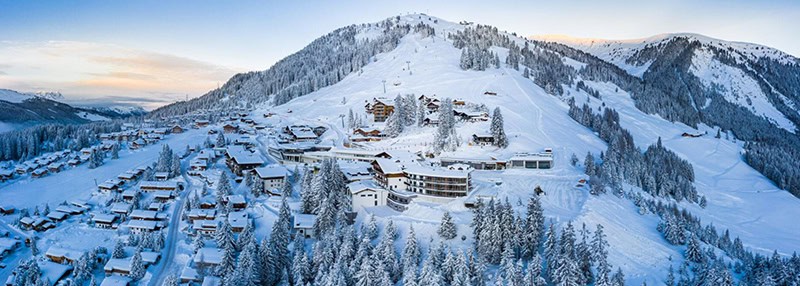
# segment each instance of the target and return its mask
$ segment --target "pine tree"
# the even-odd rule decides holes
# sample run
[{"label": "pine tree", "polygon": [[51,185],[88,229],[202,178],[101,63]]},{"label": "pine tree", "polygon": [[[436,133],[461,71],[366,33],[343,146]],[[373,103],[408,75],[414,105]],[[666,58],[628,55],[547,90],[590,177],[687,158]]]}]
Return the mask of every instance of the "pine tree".
[{"label": "pine tree", "polygon": [[172,163],[170,167],[170,178],[180,176],[181,172],[181,163],[180,159],[177,154],[174,154],[172,159],[171,162]]},{"label": "pine tree", "polygon": [[31,255],[34,256],[35,256],[39,255],[40,251],[39,251],[37,243],[37,239],[34,235],[34,237],[31,237],[30,245]]},{"label": "pine tree", "polygon": [[362,226],[362,231],[363,235],[364,235],[371,240],[373,240],[377,238],[379,234],[378,229],[377,222],[375,217],[374,214],[370,214],[368,220],[366,224]]},{"label": "pine tree", "polygon": [[[192,245],[194,253],[196,253],[205,246],[205,244],[204,240],[201,235],[197,235]],[[116,247],[115,250],[116,252]]]},{"label": "pine tree", "polygon": [[699,242],[695,235],[691,235],[688,241],[685,255],[688,260],[694,262],[699,263],[703,262],[703,254],[700,248]]},{"label": "pine tree", "polygon": [[165,278],[163,286],[177,286],[179,285],[177,277],[173,274],[169,275]]},{"label": "pine tree", "polygon": [[423,126],[427,113],[427,108],[424,102],[419,102],[418,107],[416,114],[416,122],[417,126]]},{"label": "pine tree", "polygon": [[312,271],[305,252],[301,251],[299,252],[295,252],[292,268],[293,275],[294,281],[294,285],[305,285],[310,282],[308,277],[311,276]]},{"label": "pine tree", "polygon": [[621,268],[618,268],[617,272],[614,274],[611,280],[613,286],[624,286],[625,279],[622,271]]},{"label": "pine tree", "polygon": [[216,139],[215,143],[215,147],[220,148],[225,147],[226,145],[226,140],[222,133],[219,133]]},{"label": "pine tree", "polygon": [[504,123],[500,108],[496,107],[493,112],[492,117],[490,129],[490,133],[492,134],[493,138],[494,145],[499,147],[504,148],[508,146],[508,140],[504,130]]},{"label": "pine tree", "polygon": [[425,262],[422,269],[419,280],[419,285],[432,286],[441,286],[445,285],[438,268],[434,264],[434,259],[429,258]]},{"label": "pine tree", "polygon": [[112,159],[118,159],[119,157],[120,146],[119,143],[116,143],[112,145],[111,156]]},{"label": "pine tree", "polygon": [[396,110],[396,111],[391,114],[387,119],[385,125],[384,133],[388,136],[394,138],[398,136],[402,133],[404,128],[403,121],[401,118],[402,114]]},{"label": "pine tree", "polygon": [[131,267],[130,278],[135,281],[142,279],[145,275],[146,271],[141,255],[141,247],[137,247],[137,248],[131,260]]},{"label": "pine tree", "polygon": [[595,174],[595,164],[593,155],[589,152],[586,156],[584,160],[585,173],[590,176],[596,175]]},{"label": "pine tree", "polygon": [[526,271],[523,284],[530,286],[546,286],[546,280],[542,276],[541,270],[542,265],[541,258],[538,254],[534,254],[531,260],[528,265],[527,271]]},{"label": "pine tree", "polygon": [[533,256],[539,247],[544,233],[545,223],[542,206],[538,196],[534,195],[529,200],[527,207],[527,212],[523,228],[523,252],[522,254],[524,258],[529,258]]},{"label": "pine tree", "polygon": [[404,271],[407,271],[410,267],[416,270],[419,265],[421,257],[421,253],[420,248],[418,244],[413,226],[411,226],[409,232],[403,252],[403,257],[402,255]]},{"label": "pine tree", "polygon": [[455,223],[453,222],[449,212],[446,211],[443,215],[441,221],[439,228],[437,232],[443,239],[451,240],[457,236],[457,231]]},{"label": "pine tree", "polygon": [[232,275],[236,267],[235,248],[231,245],[225,245],[222,249],[222,256],[220,262],[216,267],[216,275],[224,278]]}]

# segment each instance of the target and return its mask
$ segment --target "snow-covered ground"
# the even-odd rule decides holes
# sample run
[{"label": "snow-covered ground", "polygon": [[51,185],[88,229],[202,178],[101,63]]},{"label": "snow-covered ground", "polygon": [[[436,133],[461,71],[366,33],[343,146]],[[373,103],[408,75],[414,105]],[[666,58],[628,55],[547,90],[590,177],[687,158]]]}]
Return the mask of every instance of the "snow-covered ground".
[{"label": "snow-covered ground", "polygon": [[[683,248],[669,245],[656,230],[657,217],[639,215],[635,206],[628,201],[611,195],[591,196],[583,189],[575,189],[575,182],[582,177],[582,171],[569,165],[568,160],[573,152],[581,158],[588,152],[599,153],[606,145],[590,131],[568,117],[566,104],[560,99],[546,93],[515,70],[503,68],[479,72],[461,70],[458,66],[460,53],[441,37],[427,38],[409,34],[393,52],[376,56],[377,60],[338,83],[278,107],[257,110],[254,114],[270,111],[286,116],[341,126],[341,117],[350,109],[365,118],[364,105],[375,97],[389,97],[408,94],[456,98],[473,103],[484,103],[491,109],[498,106],[502,109],[511,145],[506,149],[464,145],[450,155],[507,157],[516,152],[536,152],[546,147],[554,148],[555,168],[547,171],[475,171],[476,193],[496,194],[499,199],[507,198],[521,210],[523,206],[515,203],[527,200],[535,186],[540,185],[547,193],[543,200],[546,215],[558,223],[586,223],[592,230],[596,224],[603,224],[612,246],[610,262],[624,270],[630,283],[660,283],[665,275],[667,266],[681,261]],[[615,94],[614,86],[604,83],[590,83],[606,97],[607,104],[620,112],[623,126],[633,133],[637,143],[644,148],[661,136],[667,146],[694,164],[699,192],[709,199],[708,208],[701,209],[695,205],[685,205],[695,214],[720,229],[730,229],[732,235],[741,237],[748,248],[765,253],[775,249],[786,255],[797,248],[800,231],[786,218],[800,215],[800,201],[784,191],[779,190],[765,178],[743,162],[740,155],[741,147],[735,143],[710,137],[684,138],[679,135],[683,132],[699,132],[683,125],[671,123],[660,118],[637,111],[627,94]],[[398,213],[384,206],[366,209],[384,219],[391,218],[403,229],[413,224],[419,235],[433,237],[443,211],[450,211],[461,226],[459,233],[468,237],[461,247],[467,247],[472,239],[467,227],[472,214],[463,206],[463,199],[444,205],[416,203],[406,212]],[[410,127],[399,138],[365,144],[368,149],[421,151],[429,150],[435,127]],[[485,123],[458,123],[458,132],[463,142],[467,143],[472,133],[488,132],[489,124]],[[459,28],[440,21],[439,29],[452,31]],[[497,92],[497,96],[484,95],[485,91]],[[500,186],[493,186],[496,179],[504,183]],[[382,80],[387,82],[384,94]],[[586,94],[570,89],[573,94]]]},{"label": "snow-covered ground", "polygon": [[76,199],[86,199],[97,189],[97,185],[109,179],[114,179],[121,173],[146,164],[150,164],[157,159],[161,148],[161,144],[169,144],[173,150],[183,150],[187,144],[193,146],[202,142],[206,139],[206,134],[201,130],[190,130],[184,133],[171,135],[164,140],[156,144],[147,146],[138,150],[130,150],[124,149],[120,151],[120,158],[115,160],[106,157],[104,165],[94,169],[89,169],[86,163],[73,168],[68,168],[64,171],[47,175],[41,178],[32,178],[28,177],[22,180],[15,181],[10,184],[0,185],[0,196],[3,202],[9,202],[19,208],[32,208],[36,206],[43,207],[46,202],[53,206],[65,201]]}]

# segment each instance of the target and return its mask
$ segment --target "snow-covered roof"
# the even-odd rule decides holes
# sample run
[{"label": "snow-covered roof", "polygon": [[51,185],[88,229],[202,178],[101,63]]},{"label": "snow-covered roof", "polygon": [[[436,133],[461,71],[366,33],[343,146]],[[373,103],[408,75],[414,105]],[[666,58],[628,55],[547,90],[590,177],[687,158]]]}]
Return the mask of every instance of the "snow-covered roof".
[{"label": "snow-covered roof", "polygon": [[68,214],[63,212],[57,211],[52,211],[47,214],[47,217],[51,219],[57,220],[61,220],[68,216]]},{"label": "snow-covered roof", "polygon": [[232,228],[243,228],[249,223],[249,219],[247,213],[243,211],[239,211],[237,212],[233,212],[229,213],[227,219]]},{"label": "snow-covered roof", "polygon": [[111,223],[118,218],[118,216],[114,214],[95,214],[92,218],[93,221],[103,223]]},{"label": "snow-covered roof", "polygon": [[451,170],[443,168],[437,167],[433,167],[423,166],[414,164],[410,164],[402,171],[407,174],[431,177],[456,178],[468,178],[472,170]]},{"label": "snow-covered roof", "polygon": [[127,286],[132,281],[130,278],[122,276],[114,275],[110,276],[108,276],[104,278],[100,285],[101,286]]},{"label": "snow-covered roof", "polygon": [[375,161],[383,172],[385,174],[393,174],[402,173],[403,171],[400,165],[393,160],[390,159],[378,158]]},{"label": "snow-covered roof", "polygon": [[52,246],[46,251],[45,255],[47,256],[56,257],[64,257],[71,260],[78,260],[80,257],[85,252],[81,251],[72,249],[64,248],[53,246]]},{"label": "snow-covered roof", "polygon": [[213,247],[205,247],[198,250],[194,257],[193,261],[196,263],[215,264],[213,265],[219,264],[222,260],[223,251],[221,249]]},{"label": "snow-covered roof", "polygon": [[133,220],[129,221],[128,226],[129,228],[140,229],[151,230],[155,230],[157,226],[157,222],[155,221],[143,220]]},{"label": "snow-covered roof", "polygon": [[122,202],[112,203],[110,210],[113,212],[118,213],[126,213],[130,211],[132,207],[131,204]]},{"label": "snow-covered roof", "polygon": [[156,218],[158,213],[154,211],[146,210],[142,210],[136,209],[138,210],[133,210],[130,214],[130,218],[154,219]]},{"label": "snow-covered roof", "polygon": [[259,156],[258,156],[253,153],[248,151],[241,146],[229,146],[226,151],[229,157],[230,157],[238,164],[249,165],[253,165],[257,164],[259,165],[264,163],[263,159]]},{"label": "snow-covered roof", "polygon": [[541,153],[516,153],[515,155],[508,160],[511,161],[552,161],[553,159],[552,155],[551,154]]},{"label": "snow-covered roof", "polygon": [[73,269],[73,267],[69,265],[65,265],[56,263],[49,261],[45,261],[39,264],[42,275],[42,279],[46,281],[50,281],[52,283],[56,282],[66,275],[66,273]]},{"label": "snow-covered roof", "polygon": [[258,175],[261,179],[283,178],[287,175],[288,171],[285,167],[277,164],[273,164],[265,167],[256,168],[255,170]]},{"label": "snow-covered roof", "polygon": [[297,229],[308,229],[312,228],[316,220],[317,216],[312,214],[294,214],[294,220],[293,227]]},{"label": "snow-covered roof", "polygon": [[140,188],[148,189],[177,189],[178,187],[178,183],[174,181],[142,181],[140,184]]},{"label": "snow-covered roof", "polygon": [[362,192],[371,190],[376,191],[385,191],[385,189],[379,186],[372,180],[361,180],[363,181],[358,181],[350,183],[347,186],[351,194],[357,194]]},{"label": "snow-covered roof", "polygon": [[158,191],[155,191],[154,193],[154,197],[157,198],[170,198],[172,197],[172,193],[171,191],[167,191],[162,190]]},{"label": "snow-covered roof", "polygon": [[237,204],[243,204],[247,203],[243,195],[238,194],[236,195],[230,195],[226,197],[228,203]]},{"label": "snow-covered roof", "polygon": [[104,271],[109,272],[113,272],[111,271],[117,270],[125,272],[130,272],[131,270],[131,258],[110,258],[104,267]]}]

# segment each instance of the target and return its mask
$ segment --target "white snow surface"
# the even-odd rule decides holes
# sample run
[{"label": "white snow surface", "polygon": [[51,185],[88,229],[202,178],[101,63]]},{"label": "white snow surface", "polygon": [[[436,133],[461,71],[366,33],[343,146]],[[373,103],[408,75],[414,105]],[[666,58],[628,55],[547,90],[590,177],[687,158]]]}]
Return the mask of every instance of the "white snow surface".
[{"label": "white snow surface", "polygon": [[13,103],[20,103],[28,99],[33,98],[33,96],[32,95],[24,94],[11,90],[5,89],[0,89],[0,100],[7,101]]},{"label": "white snow surface", "polygon": [[[566,104],[560,98],[549,95],[515,70],[504,68],[479,72],[461,70],[458,66],[460,53],[440,36],[425,39],[413,34],[404,38],[396,50],[376,56],[377,61],[364,67],[361,73],[353,73],[338,83],[274,108],[264,107],[253,114],[274,111],[284,118],[327,125],[340,137],[344,132],[340,117],[350,109],[366,118],[363,105],[375,97],[393,97],[399,94],[435,95],[439,98],[460,98],[473,103],[484,103],[491,109],[499,105],[503,113],[510,146],[506,149],[462,145],[458,151],[442,155],[477,157],[482,156],[507,157],[516,152],[536,152],[546,147],[554,147],[555,167],[550,170],[527,171],[519,170],[472,172],[476,194],[487,194],[509,199],[513,204],[526,201],[535,186],[540,185],[548,193],[543,199],[546,216],[562,224],[571,221],[578,227],[585,222],[591,230],[598,222],[604,226],[612,246],[611,262],[625,271],[629,283],[639,284],[643,281],[658,284],[665,277],[668,264],[679,265],[684,247],[669,245],[656,230],[657,218],[653,215],[640,216],[631,202],[610,195],[590,196],[585,189],[573,187],[577,180],[584,177],[581,170],[567,164],[572,152],[582,157],[589,151],[596,154],[605,149],[605,144],[590,131],[568,117]],[[800,230],[785,218],[800,214],[800,201],[774,186],[770,181],[743,162],[740,155],[742,147],[733,142],[706,137],[688,139],[679,136],[683,132],[699,132],[683,125],[671,123],[658,117],[640,112],[626,93],[615,93],[615,85],[587,82],[592,87],[600,91],[607,104],[619,110],[625,127],[630,129],[642,149],[663,136],[665,145],[695,165],[698,191],[708,197],[709,205],[705,210],[693,205],[684,205],[707,223],[714,223],[719,230],[730,229],[732,236],[740,236],[749,249],[768,253],[775,249],[784,254],[790,254],[800,243]],[[450,211],[459,225],[459,235],[467,236],[467,241],[459,247],[470,247],[471,235],[466,226],[471,219],[471,213],[463,206],[463,198],[444,205],[414,203],[406,212],[398,213],[386,207],[367,208],[366,212],[375,213],[382,219],[393,219],[403,230],[412,224],[423,242],[434,234],[443,211]],[[435,127],[408,127],[400,137],[363,145],[367,149],[422,151],[428,150]],[[472,133],[487,132],[489,123],[458,123],[458,133],[465,144]],[[428,23],[437,28],[437,35],[442,35],[442,30],[452,31],[463,27],[440,21],[436,24]],[[398,85],[388,84],[384,95],[382,80],[402,83]],[[484,96],[485,91],[496,91],[498,96]],[[405,16],[402,20],[411,21],[417,16]],[[570,89],[571,93],[587,96],[582,92]],[[567,60],[570,65],[577,66],[582,63]],[[499,188],[494,185],[497,180],[504,182]],[[406,61],[410,61],[411,71],[406,70]],[[524,204],[516,206],[522,211]]]},{"label": "white snow surface", "polygon": [[796,126],[769,102],[767,95],[763,93],[757,81],[739,69],[730,66],[720,62],[714,58],[713,53],[704,47],[695,52],[690,69],[703,83],[706,88],[718,90],[724,97],[727,101],[744,107],[757,115],[765,117],[775,125],[790,131],[794,133]]}]

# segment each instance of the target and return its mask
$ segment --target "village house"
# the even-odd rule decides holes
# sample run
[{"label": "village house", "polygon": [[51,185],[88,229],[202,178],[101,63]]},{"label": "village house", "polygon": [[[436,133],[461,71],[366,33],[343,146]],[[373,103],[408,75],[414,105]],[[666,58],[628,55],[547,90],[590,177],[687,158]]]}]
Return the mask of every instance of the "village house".
[{"label": "village house", "polygon": [[357,181],[347,185],[348,190],[351,197],[352,209],[355,211],[363,208],[377,206],[381,206],[386,204],[387,190],[378,186],[373,180],[368,180],[364,181]]},{"label": "village house", "polygon": [[46,168],[37,168],[39,169],[35,169],[32,173],[31,171],[31,177],[35,178],[39,178],[47,175],[48,173],[48,169]]},{"label": "village house", "polygon": [[98,189],[103,192],[105,192],[118,191],[120,186],[124,185],[124,182],[120,180],[116,179],[109,179],[98,185]]},{"label": "village house", "polygon": [[229,134],[233,133],[237,133],[239,129],[239,126],[236,124],[226,123],[228,124],[223,125],[223,132]]},{"label": "village house", "polygon": [[14,171],[9,169],[0,169],[0,182],[3,182],[7,180],[12,179],[14,175]]},{"label": "village house", "polygon": [[247,212],[243,211],[235,211],[229,213],[226,218],[231,227],[232,232],[239,233],[243,231],[246,226],[251,223],[249,218]]},{"label": "village house", "polygon": [[214,220],[216,217],[216,210],[212,209],[191,209],[187,215],[187,217],[188,221],[192,223],[197,220]]},{"label": "village house", "polygon": [[139,234],[152,232],[159,229],[159,224],[157,221],[149,220],[139,220],[135,219],[128,222],[127,226],[130,231],[135,234]]},{"label": "village house", "polygon": [[100,286],[129,286],[132,281],[130,278],[122,276],[112,275],[104,278],[101,283]]},{"label": "village house", "polygon": [[393,101],[385,98],[374,98],[373,102],[370,106],[370,110],[373,117],[373,122],[385,122],[388,118],[394,111]]},{"label": "village house", "polygon": [[75,250],[53,246],[52,246],[46,251],[45,256],[51,261],[60,264],[71,264],[76,261],[82,256],[84,252],[82,251]]},{"label": "village house", "polygon": [[[264,191],[273,193],[272,189],[273,190],[281,190],[286,179],[288,171],[285,167],[277,164],[273,164],[268,166],[255,169],[255,173],[263,184],[262,189]],[[280,191],[276,192],[280,195]]]},{"label": "village house", "polygon": [[521,169],[549,169],[553,167],[553,162],[552,149],[546,149],[545,153],[518,153],[509,159],[507,165],[508,168]]},{"label": "village house", "polygon": [[175,134],[182,133],[184,132],[184,128],[179,125],[175,125],[170,129],[171,133]]},{"label": "village house", "polygon": [[147,145],[145,141],[144,140],[140,138],[135,140],[129,144],[129,149],[133,149],[134,150],[139,149],[146,146]]},{"label": "village house", "polygon": [[216,231],[219,226],[219,221],[215,219],[196,219],[192,221],[192,229],[196,235],[211,236],[215,235]]},{"label": "village house", "polygon": [[118,179],[125,182],[130,182],[136,179],[137,177],[138,176],[134,173],[130,171],[125,171],[127,172],[122,173],[117,176]]},{"label": "village house", "polygon": [[231,208],[235,210],[241,210],[247,208],[247,202],[244,197],[243,195],[237,195],[239,194],[235,195],[229,195],[224,198],[227,205],[230,205]]},{"label": "village house", "polygon": [[59,162],[57,163],[52,163],[47,166],[48,171],[52,173],[57,173],[61,171],[63,169],[64,165],[64,164]]},{"label": "village house", "polygon": [[222,262],[223,251],[221,249],[214,247],[203,247],[197,251],[193,258],[194,265],[200,270],[207,269],[213,269]]},{"label": "village house", "polygon": [[251,170],[256,168],[264,164],[264,162],[262,158],[252,152],[246,150],[240,146],[229,146],[226,151],[226,162],[228,166],[232,172],[239,176],[243,176],[243,171],[247,170]]},{"label": "village house", "polygon": [[483,146],[492,145],[494,142],[494,136],[490,134],[473,134],[472,137],[472,142],[477,145]]},{"label": "village house", "polygon": [[131,258],[110,258],[104,266],[104,271],[106,276],[110,276],[115,274],[125,276],[129,276],[131,272]]},{"label": "village house", "polygon": [[375,159],[372,164],[372,168],[374,172],[374,178],[378,185],[383,188],[388,190],[405,189],[405,176],[402,169],[393,161],[389,159],[384,159]]},{"label": "village house", "polygon": [[197,128],[201,128],[209,126],[210,122],[207,120],[195,120],[194,125]]},{"label": "village house", "polygon": [[13,214],[16,210],[14,206],[10,205],[0,205],[0,213],[6,215]]},{"label": "village house", "polygon": [[119,217],[115,214],[95,214],[91,220],[95,227],[99,228],[108,229],[117,229],[117,221]]},{"label": "village house", "polygon": [[66,213],[58,211],[51,211],[45,216],[53,222],[58,222],[62,221],[68,217],[69,215]]},{"label": "village house", "polygon": [[158,202],[165,202],[170,201],[173,197],[173,192],[169,191],[158,190],[160,191],[154,191],[153,196],[154,200]]},{"label": "village house", "polygon": [[296,235],[301,235],[306,238],[311,238],[314,232],[313,227],[318,216],[311,214],[294,214],[293,219],[293,223],[292,225]]},{"label": "village house", "polygon": [[112,213],[123,215],[127,215],[132,209],[132,205],[128,203],[121,202],[117,202],[112,204],[109,209]]},{"label": "village house", "polygon": [[175,192],[182,188],[178,182],[172,181],[142,181],[139,186],[140,190],[147,192],[152,192],[160,190],[167,191],[171,191]]},{"label": "village house", "polygon": [[139,195],[139,191],[135,189],[128,189],[122,192],[122,197],[123,201],[128,202],[133,202]]},{"label": "village house", "polygon": [[131,211],[129,218],[132,220],[140,220],[153,221],[157,221],[161,219],[158,212],[154,211],[146,210],[140,210],[139,209]]}]

